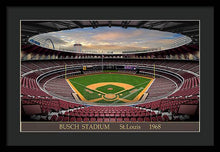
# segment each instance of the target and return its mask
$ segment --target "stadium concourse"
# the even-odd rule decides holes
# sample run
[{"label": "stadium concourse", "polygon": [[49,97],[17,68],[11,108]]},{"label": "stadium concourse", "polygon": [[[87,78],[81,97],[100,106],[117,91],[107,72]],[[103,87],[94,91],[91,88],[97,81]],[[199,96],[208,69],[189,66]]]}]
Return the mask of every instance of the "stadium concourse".
[{"label": "stadium concourse", "polygon": [[[42,47],[34,44],[30,44],[22,43],[21,48],[21,75],[20,79],[21,97],[21,121],[59,121],[82,122],[126,122],[130,121],[135,122],[164,121],[199,121],[199,105],[200,71],[199,60],[197,55],[199,49],[198,44],[189,44],[166,50],[155,52],[138,53],[114,55],[108,54],[97,54],[75,53],[65,52]],[[155,80],[147,90],[147,95],[141,97],[139,101],[135,102],[115,103],[110,104],[106,103],[90,103],[82,101],[79,96],[70,86],[66,81],[66,77],[84,76],[103,73],[112,73],[112,72],[132,75],[137,76],[146,76]],[[186,106],[197,106],[196,111],[191,114],[187,114]],[[32,106],[39,106],[31,109],[26,107],[34,105]],[[109,87],[108,89],[110,92],[113,88]],[[114,96],[105,96],[113,98]],[[87,67],[85,71],[83,67]]]}]

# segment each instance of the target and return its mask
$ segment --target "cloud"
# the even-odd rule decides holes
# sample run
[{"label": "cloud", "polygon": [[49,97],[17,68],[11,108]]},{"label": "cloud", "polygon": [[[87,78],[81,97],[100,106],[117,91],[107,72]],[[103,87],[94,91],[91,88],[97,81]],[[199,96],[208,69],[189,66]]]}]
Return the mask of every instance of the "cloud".
[{"label": "cloud", "polygon": [[93,50],[97,49],[102,50],[142,50],[146,49],[142,47],[130,46],[115,45],[108,44],[110,45],[91,45],[83,46],[83,49],[86,50]]},{"label": "cloud", "polygon": [[120,27],[100,27],[95,29],[91,28],[76,29],[64,31],[55,32],[44,34],[38,35],[38,38],[42,39],[50,38],[56,45],[62,47],[60,48],[73,49],[73,44],[78,43],[82,44],[84,50],[141,50],[149,48],[153,48],[168,47],[173,41],[173,39],[181,37],[183,35],[168,32],[164,32],[153,30],[144,29],[130,28],[125,29]]},{"label": "cloud", "polygon": [[139,36],[143,34],[143,31],[139,30],[139,31],[137,30],[129,32],[130,31],[118,31],[118,30],[113,32],[111,31],[105,32],[96,34],[90,37],[93,39],[97,41],[110,41],[114,40],[112,41],[123,40],[128,40],[132,38],[132,39]]},{"label": "cloud", "polygon": [[125,37],[126,36],[122,33],[110,32],[105,32],[107,33],[102,33],[92,36],[91,38],[97,41],[105,41],[114,40],[118,40]]}]

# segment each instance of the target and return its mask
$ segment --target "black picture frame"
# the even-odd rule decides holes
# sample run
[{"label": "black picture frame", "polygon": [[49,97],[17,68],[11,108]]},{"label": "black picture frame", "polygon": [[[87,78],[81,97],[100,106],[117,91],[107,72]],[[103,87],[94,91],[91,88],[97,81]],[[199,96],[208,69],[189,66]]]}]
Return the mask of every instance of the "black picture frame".
[{"label": "black picture frame", "polygon": [[[1,115],[4,116],[4,128],[0,130],[4,133],[4,138],[1,133],[1,138],[3,138],[3,142],[1,144],[3,150],[10,150],[12,151],[18,148],[31,149],[35,146],[35,151],[44,150],[52,150],[56,149],[61,151],[66,148],[70,149],[83,146],[91,150],[89,146],[98,146],[104,148],[100,146],[125,146],[130,149],[135,149],[137,146],[141,148],[146,148],[149,150],[158,150],[160,151],[169,149],[186,151],[190,150],[197,151],[211,151],[216,150],[216,146],[214,143],[214,69],[214,2],[193,2],[189,5],[183,2],[177,4],[174,2],[169,3],[161,2],[158,7],[156,1],[146,6],[124,6],[116,5],[110,8],[105,6],[101,2],[93,6],[87,7],[92,2],[88,2],[86,8],[80,4],[76,7],[73,3],[71,7],[80,8],[83,18],[88,17],[83,9],[87,10],[91,8],[97,10],[90,14],[94,18],[114,18],[108,9],[115,9],[126,10],[122,15],[117,18],[128,16],[126,18],[135,17],[135,14],[130,14],[126,11],[130,9],[144,10],[144,8],[147,10],[154,7],[160,10],[168,8],[169,9],[168,14],[180,11],[182,7],[186,10],[189,9],[201,9],[192,16],[200,16],[203,23],[202,26],[206,26],[211,27],[208,34],[202,32],[202,36],[206,34],[207,38],[201,37],[201,46],[201,50],[207,49],[207,45],[212,48],[209,48],[210,52],[208,53],[202,51],[201,60],[205,60],[201,66],[202,70],[201,75],[202,79],[200,80],[203,82],[205,78],[211,79],[210,84],[204,83],[206,89],[202,92],[207,92],[212,93],[207,95],[211,103],[210,108],[208,105],[206,112],[210,113],[210,116],[207,116],[209,124],[201,127],[201,134],[198,138],[206,141],[203,145],[191,143],[191,144],[186,140],[187,144],[166,145],[156,144],[149,145],[143,142],[139,142],[151,138],[152,134],[144,134],[140,133],[130,134],[124,134],[104,133],[90,134],[90,135],[83,133],[71,133],[71,135],[65,134],[60,134],[41,133],[37,134],[33,133],[24,133],[20,134],[18,131],[18,125],[14,125],[10,122],[7,116],[17,112],[17,104],[14,105],[14,108],[8,108],[12,101],[8,101],[8,96],[20,96],[15,92],[18,91],[18,87],[13,88],[8,85],[8,80],[14,79],[13,82],[15,86],[19,84],[19,82],[16,78],[18,69],[18,56],[14,54],[14,53],[9,46],[9,42],[19,42],[18,37],[19,33],[16,25],[10,25],[10,11],[14,9],[18,12],[20,8],[24,13],[26,9],[30,12],[30,16],[34,11],[33,7],[38,7],[38,13],[43,9],[64,8],[66,11],[70,6],[66,3],[60,6],[60,2],[55,1],[51,4],[50,2],[44,3],[30,4],[28,1],[10,1],[6,2],[3,2],[1,7],[2,15],[4,19],[2,29],[5,29],[5,35],[2,34],[2,39],[5,45],[4,49],[6,54],[6,75],[5,79],[6,85],[6,103],[1,102],[5,108],[1,111]],[[168,137],[172,141],[178,140],[175,137],[182,136],[189,140],[195,139],[193,134],[178,134],[174,133],[170,134],[160,134],[154,133],[155,137],[159,139],[160,138]],[[57,137],[64,138],[61,145],[57,145],[56,142],[52,144],[50,142],[57,138]],[[8,30],[12,30],[10,26],[14,27],[15,35],[16,35],[12,40],[8,34]],[[65,143],[68,136],[76,143],[71,146],[70,142]],[[134,141],[134,144],[124,142],[121,140],[131,139],[132,137]],[[94,141],[94,139],[98,139],[99,143],[89,143],[89,141]],[[208,10],[207,16],[198,13],[204,13],[204,10]],[[60,17],[63,15],[58,14],[53,16],[53,18]],[[99,9],[106,12],[100,15]],[[17,118],[13,116],[14,122],[18,122]],[[20,14],[12,14],[18,18]],[[116,147],[120,150],[124,149],[124,147]],[[36,143],[35,139],[39,140],[39,144]],[[208,137],[209,141],[202,139]],[[64,11],[64,17],[68,13]],[[159,17],[164,17],[167,15],[164,14]],[[14,49],[18,49],[17,44]],[[46,141],[47,139],[47,143],[41,144]],[[65,146],[66,147],[56,147],[58,146]],[[133,5],[129,1],[128,4]],[[50,15],[46,15],[43,17],[47,17]],[[203,42],[209,43],[205,45]],[[87,140],[83,140],[86,136]],[[206,145],[206,149],[202,147]],[[204,74],[209,71],[209,74]],[[142,146],[149,146],[147,147],[140,147]],[[173,8],[176,11],[172,11]],[[59,11],[55,12],[59,14]],[[209,25],[205,24],[209,22]],[[207,31],[207,27],[203,27],[205,28]],[[77,137],[81,137],[76,140]],[[129,147],[134,146],[136,147]]]}]

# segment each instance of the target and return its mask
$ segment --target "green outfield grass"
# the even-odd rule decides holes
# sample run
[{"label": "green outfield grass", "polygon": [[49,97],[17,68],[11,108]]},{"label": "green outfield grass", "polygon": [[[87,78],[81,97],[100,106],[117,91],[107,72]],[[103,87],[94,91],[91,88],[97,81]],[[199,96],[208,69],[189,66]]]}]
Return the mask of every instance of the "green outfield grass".
[{"label": "green outfield grass", "polygon": [[[127,101],[125,100],[131,100],[135,99],[136,96],[139,95],[148,84],[148,83],[152,80],[144,77],[140,77],[133,75],[122,74],[112,73],[105,73],[101,74],[87,75],[78,77],[70,78],[69,80],[70,82],[86,100],[88,100],[101,99],[93,102],[100,103],[123,103]],[[90,89],[86,87],[92,84],[103,83],[105,82],[107,83],[111,82],[128,84],[134,87],[128,90],[122,86],[113,84],[109,84],[97,87],[96,89]]]}]

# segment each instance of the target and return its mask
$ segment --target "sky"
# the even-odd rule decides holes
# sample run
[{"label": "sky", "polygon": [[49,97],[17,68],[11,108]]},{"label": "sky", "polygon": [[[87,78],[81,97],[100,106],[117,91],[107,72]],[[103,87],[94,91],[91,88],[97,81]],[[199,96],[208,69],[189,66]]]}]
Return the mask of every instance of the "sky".
[{"label": "sky", "polygon": [[158,30],[151,30],[140,28],[132,28],[130,27],[126,29],[119,27],[99,27],[94,29],[91,27],[87,28],[78,28],[70,30],[66,30],[57,32],[53,32],[41,34],[38,37],[41,39],[45,39],[50,38],[54,44],[56,49],[62,48],[63,49],[73,49],[73,45],[76,43],[82,44],[82,50],[103,50],[107,51],[116,50],[144,50],[152,48],[162,48],[168,45],[173,42],[173,40],[178,38],[183,37],[183,35],[175,33],[156,31]]}]

